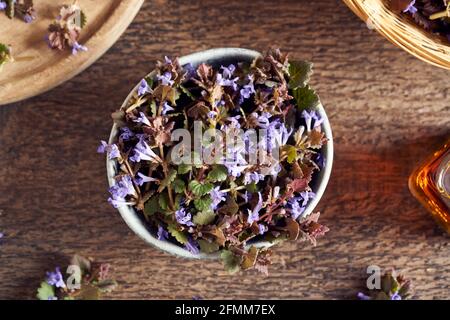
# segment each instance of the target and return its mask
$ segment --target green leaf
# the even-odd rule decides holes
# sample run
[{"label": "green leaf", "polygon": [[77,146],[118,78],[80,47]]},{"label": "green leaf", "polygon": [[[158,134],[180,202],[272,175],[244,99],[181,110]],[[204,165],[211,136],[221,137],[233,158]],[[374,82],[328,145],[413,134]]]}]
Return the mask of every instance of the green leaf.
[{"label": "green leaf", "polygon": [[97,288],[99,289],[101,293],[109,293],[113,291],[117,288],[118,284],[117,281],[116,281],[112,279],[104,279],[106,280],[102,280],[97,283],[96,284]]},{"label": "green leaf", "polygon": [[286,151],[287,155],[287,159],[288,163],[293,164],[297,157],[297,151],[296,147],[289,145],[287,145],[283,147],[284,151]]},{"label": "green leaf", "polygon": [[210,183],[201,183],[195,180],[193,180],[189,182],[189,190],[192,191],[193,194],[200,197],[209,193],[214,187],[214,185]]},{"label": "green leaf", "polygon": [[308,83],[313,72],[313,64],[309,62],[305,61],[291,61],[289,65],[289,88],[294,89],[300,87],[304,87]]},{"label": "green leaf", "polygon": [[198,242],[199,243],[201,252],[207,253],[211,253],[216,252],[219,250],[219,246],[217,243],[211,242],[208,241],[203,239],[199,239]]},{"label": "green leaf", "polygon": [[247,185],[246,186],[246,190],[251,193],[254,193],[258,191],[258,188],[256,183],[253,182]]},{"label": "green leaf", "polygon": [[148,217],[154,214],[159,211],[160,211],[160,207],[158,201],[159,196],[154,196],[151,198],[145,203],[144,208],[144,214],[147,218]]},{"label": "green leaf", "polygon": [[87,22],[87,18],[85,14],[81,9],[80,12],[80,26],[82,30],[86,25]]},{"label": "green leaf", "polygon": [[224,265],[225,270],[232,274],[237,272],[241,269],[240,268],[241,259],[233,254],[231,251],[227,250],[223,250],[220,256]]},{"label": "green leaf", "polygon": [[228,171],[225,166],[221,165],[217,165],[213,167],[213,168],[208,174],[207,179],[213,182],[219,182],[224,181],[226,180],[228,175]]},{"label": "green leaf", "polygon": [[158,198],[158,203],[161,209],[161,210],[165,211],[169,210],[169,198],[167,193],[162,193],[164,194],[160,194]]},{"label": "green leaf", "polygon": [[168,174],[167,177],[162,180],[158,189],[158,193],[162,191],[170,185],[175,179],[177,175],[177,171],[175,169],[171,169]]},{"label": "green leaf", "polygon": [[180,164],[178,167],[178,173],[181,174],[185,174],[191,171],[192,169],[192,165],[184,164]]},{"label": "green leaf", "polygon": [[15,14],[15,9],[14,0],[7,0],[7,3],[6,14],[8,18],[13,19]]},{"label": "green leaf", "polygon": [[319,105],[320,101],[319,97],[315,92],[315,91],[308,86],[304,86],[306,87],[301,87],[297,88],[292,91],[294,99],[295,99],[297,107],[300,110],[309,109],[313,109],[317,107]]},{"label": "green leaf", "polygon": [[179,87],[183,93],[187,95],[191,100],[195,101],[196,99],[192,93],[185,87],[182,85],[179,86]]},{"label": "green leaf", "polygon": [[43,281],[38,289],[36,297],[40,300],[47,300],[51,297],[53,297],[55,296],[55,292],[54,287],[50,285],[46,282],[44,280],[44,283]]},{"label": "green leaf", "polygon": [[197,225],[207,225],[214,221],[215,217],[215,213],[211,210],[207,210],[199,212],[193,217],[193,222]]},{"label": "green leaf", "polygon": [[188,242],[188,239],[186,235],[181,231],[177,229],[175,225],[171,224],[168,225],[168,230],[171,235],[180,243],[184,245],[185,244]]},{"label": "green leaf", "polygon": [[212,199],[209,197],[202,197],[202,198],[194,200],[194,204],[195,208],[199,211],[202,211],[210,209],[212,203]]},{"label": "green leaf", "polygon": [[185,182],[179,178],[176,178],[173,182],[172,184],[175,192],[180,194],[184,193],[185,187]]}]

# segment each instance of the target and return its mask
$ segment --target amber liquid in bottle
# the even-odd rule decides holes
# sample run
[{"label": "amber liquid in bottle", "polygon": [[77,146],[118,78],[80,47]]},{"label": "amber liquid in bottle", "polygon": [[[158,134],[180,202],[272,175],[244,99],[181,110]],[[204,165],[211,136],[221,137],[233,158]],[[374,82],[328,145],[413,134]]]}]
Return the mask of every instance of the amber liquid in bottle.
[{"label": "amber liquid in bottle", "polygon": [[427,160],[413,172],[409,179],[409,188],[412,193],[432,215],[439,225],[442,226],[450,235],[450,139],[442,148],[437,151]]}]

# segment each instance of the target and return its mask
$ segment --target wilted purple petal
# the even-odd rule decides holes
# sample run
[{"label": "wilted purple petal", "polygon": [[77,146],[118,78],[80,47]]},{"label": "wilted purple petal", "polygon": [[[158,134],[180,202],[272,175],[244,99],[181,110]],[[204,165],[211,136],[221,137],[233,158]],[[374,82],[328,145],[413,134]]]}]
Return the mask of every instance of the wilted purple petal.
[{"label": "wilted purple petal", "polygon": [[195,241],[190,237],[189,236],[188,241],[185,246],[186,249],[190,252],[195,255],[199,254],[199,246],[197,242]]},{"label": "wilted purple petal", "polygon": [[168,232],[160,225],[158,225],[158,230],[157,234],[158,240],[167,240],[168,236]]},{"label": "wilted purple petal", "polygon": [[54,286],[55,286],[58,288],[65,288],[66,286],[66,284],[64,282],[63,277],[60,271],[60,268],[58,267],[57,266],[54,272],[47,272],[46,275],[46,281],[49,285]]}]

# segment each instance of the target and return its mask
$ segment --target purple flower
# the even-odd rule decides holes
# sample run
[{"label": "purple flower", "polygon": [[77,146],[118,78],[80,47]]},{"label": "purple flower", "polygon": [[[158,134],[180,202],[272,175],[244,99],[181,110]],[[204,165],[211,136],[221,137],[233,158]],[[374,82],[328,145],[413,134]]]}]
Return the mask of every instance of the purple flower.
[{"label": "purple flower", "polygon": [[131,138],[135,136],[135,134],[127,127],[123,127],[121,128],[120,129],[121,133],[119,137],[121,139],[124,141],[130,140]]},{"label": "purple flower", "polygon": [[207,114],[208,118],[213,119],[217,116],[217,112],[213,111],[209,111],[211,112],[207,112],[209,113]]},{"label": "purple flower", "polygon": [[0,0],[0,11],[3,10],[5,10],[7,6],[8,5],[4,2],[1,2]]},{"label": "purple flower", "polygon": [[258,224],[259,232],[260,235],[263,235],[268,229],[265,225],[261,224]]},{"label": "purple flower", "polygon": [[101,144],[97,149],[98,154],[99,153],[103,153],[107,152],[108,156],[109,159],[111,160],[116,158],[120,158],[120,152],[116,144],[107,144],[105,140],[104,142],[102,139]]},{"label": "purple flower", "polygon": [[371,300],[371,297],[364,294],[360,292],[357,294],[358,299],[363,300]]},{"label": "purple flower", "polygon": [[174,82],[175,81],[171,80],[172,74],[170,72],[166,72],[162,75],[158,75],[157,78],[161,83],[161,84],[166,86],[170,86],[174,84]]},{"label": "purple flower", "polygon": [[234,91],[236,91],[238,87],[237,83],[235,82],[239,79],[238,77],[232,78],[231,78],[236,68],[233,64],[232,64],[227,67],[221,67],[222,71],[222,75],[221,73],[217,73],[216,78],[216,83],[222,86],[232,87]]},{"label": "purple flower", "polygon": [[170,65],[172,62],[172,60],[166,56],[163,58],[165,59],[165,63],[166,65]]},{"label": "purple flower", "polygon": [[185,210],[185,208],[181,208],[175,212],[175,215],[177,222],[183,225],[190,226],[194,226],[194,225],[191,220],[192,218],[190,213]]},{"label": "purple flower", "polygon": [[310,199],[314,199],[316,195],[312,192],[305,191],[301,192],[300,191],[300,196],[301,196],[303,200],[302,202],[302,206],[306,206]]},{"label": "purple flower", "polygon": [[244,181],[243,179],[244,185],[246,185],[252,183],[257,183],[262,180],[264,180],[264,175],[261,174],[257,172],[246,172],[244,176]]},{"label": "purple flower", "polygon": [[195,76],[196,72],[196,71],[192,63],[189,63],[185,65],[184,64],[183,69],[186,70],[186,76],[187,80],[188,80]]},{"label": "purple flower", "polygon": [[199,247],[196,241],[195,241],[190,237],[189,236],[188,241],[185,245],[185,249],[186,249],[190,252],[195,255],[199,254]]},{"label": "purple flower", "polygon": [[243,87],[240,91],[240,103],[241,105],[244,101],[246,99],[250,98],[253,93],[254,95],[255,91],[253,81],[254,80],[250,77],[248,77],[249,83],[243,86]]},{"label": "purple flower", "polygon": [[31,23],[34,19],[34,17],[33,16],[29,14],[25,14],[23,18],[26,23]]},{"label": "purple flower", "polygon": [[60,267],[56,267],[55,272],[47,272],[46,275],[46,281],[49,285],[54,286],[55,286],[58,288],[65,288],[66,286],[65,281],[64,283],[63,277],[60,271]]},{"label": "purple flower", "polygon": [[158,229],[157,236],[158,240],[162,240],[163,241],[167,240],[168,236],[168,232],[160,225],[158,225]]},{"label": "purple flower", "polygon": [[140,172],[138,172],[137,175],[136,179],[135,177],[135,182],[137,185],[142,186],[144,183],[157,181],[157,179],[150,177],[149,177],[145,175]]},{"label": "purple flower", "polygon": [[[309,111],[305,110],[302,113],[302,117],[304,118],[306,123],[307,131],[311,131],[313,128],[317,128],[318,127],[323,123],[324,119],[319,116],[315,111],[307,112]],[[314,119],[314,123],[312,122]],[[313,127],[312,125],[313,123]]]},{"label": "purple flower", "polygon": [[144,79],[142,79],[139,85],[138,90],[138,96],[143,96],[145,94],[150,92],[150,88],[147,81]]},{"label": "purple flower", "polygon": [[323,169],[325,166],[326,162],[326,158],[320,153],[318,153],[315,160],[316,164],[318,165],[320,169]]},{"label": "purple flower", "polygon": [[139,142],[138,142],[133,150],[133,156],[129,159],[134,162],[139,162],[143,160],[146,161],[150,161],[156,163],[162,162],[159,156],[155,154],[147,143],[141,138]]},{"label": "purple flower", "polygon": [[391,297],[390,300],[402,300],[402,297],[397,293],[399,292],[395,292]]},{"label": "purple flower", "polygon": [[403,12],[406,13],[410,12],[409,13],[413,14],[417,13],[418,9],[415,6],[416,0],[412,0],[407,7]]},{"label": "purple flower", "polygon": [[88,48],[87,47],[82,45],[77,42],[74,42],[73,46],[72,47],[72,55],[77,55],[79,51],[83,51],[84,52],[88,51]]},{"label": "purple flower", "polygon": [[289,132],[285,125],[283,122],[280,127],[278,131],[276,139],[279,146],[283,146],[286,145],[289,138],[292,134],[293,132],[293,127]]},{"label": "purple flower", "polygon": [[251,212],[248,208],[248,216],[247,223],[251,225],[253,222],[259,220],[259,211],[261,210],[262,206],[262,196],[260,192],[258,192],[258,196],[259,198],[258,202],[252,211]]},{"label": "purple flower", "polygon": [[141,123],[146,125],[149,126],[151,125],[147,117],[146,116],[143,112],[140,112],[138,117],[136,119],[132,120],[137,123]]},{"label": "purple flower", "polygon": [[120,206],[132,204],[125,200],[126,196],[131,195],[135,195],[135,190],[132,181],[131,177],[128,175],[124,175],[109,189],[111,196],[108,200],[116,209]]},{"label": "purple flower", "polygon": [[269,125],[271,116],[273,116],[269,113],[265,112],[261,115],[259,115],[255,112],[250,115],[254,118],[257,119],[257,122],[260,127],[266,129]]},{"label": "purple flower", "polygon": [[162,115],[166,115],[166,113],[170,111],[174,111],[175,109],[172,107],[166,102],[163,104]]},{"label": "purple flower", "polygon": [[209,193],[212,200],[211,208],[214,210],[216,210],[218,206],[219,203],[226,200],[225,196],[224,198],[225,193],[221,191],[220,190],[220,186],[218,186],[209,192],[211,193]]}]

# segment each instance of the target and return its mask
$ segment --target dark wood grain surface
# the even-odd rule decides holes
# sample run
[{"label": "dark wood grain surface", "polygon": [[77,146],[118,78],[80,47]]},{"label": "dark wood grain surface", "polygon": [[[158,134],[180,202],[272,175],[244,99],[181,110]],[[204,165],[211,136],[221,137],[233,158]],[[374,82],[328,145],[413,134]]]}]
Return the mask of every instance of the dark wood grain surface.
[{"label": "dark wood grain surface", "polygon": [[[364,288],[366,266],[395,267],[402,270],[414,281],[418,298],[448,298],[450,291],[450,238],[437,228],[431,218],[409,193],[406,180],[414,167],[442,143],[450,134],[450,102],[449,73],[423,63],[397,48],[369,29],[340,2],[328,0],[304,1],[221,0],[209,1],[154,1],[147,0],[134,22],[113,48],[85,72],[57,88],[38,97],[0,108],[0,230],[6,234],[0,242],[0,298],[33,298],[37,287],[46,270],[66,262],[73,253],[81,253],[111,263],[121,287],[108,298],[133,299],[211,298],[236,298],[341,299],[354,298],[356,292]],[[99,139],[107,139],[111,125],[110,113],[119,107],[131,88],[153,67],[153,61],[165,55],[175,56],[213,47],[242,47],[263,51],[271,45],[279,46],[296,58],[311,59],[315,64],[314,86],[320,94],[333,128],[336,149],[333,173],[326,193],[318,207],[331,230],[314,249],[295,242],[278,246],[270,275],[265,277],[253,272],[229,277],[218,262],[191,261],[173,257],[149,247],[129,230],[116,211],[106,202],[107,194],[104,159],[95,152]]]}]

